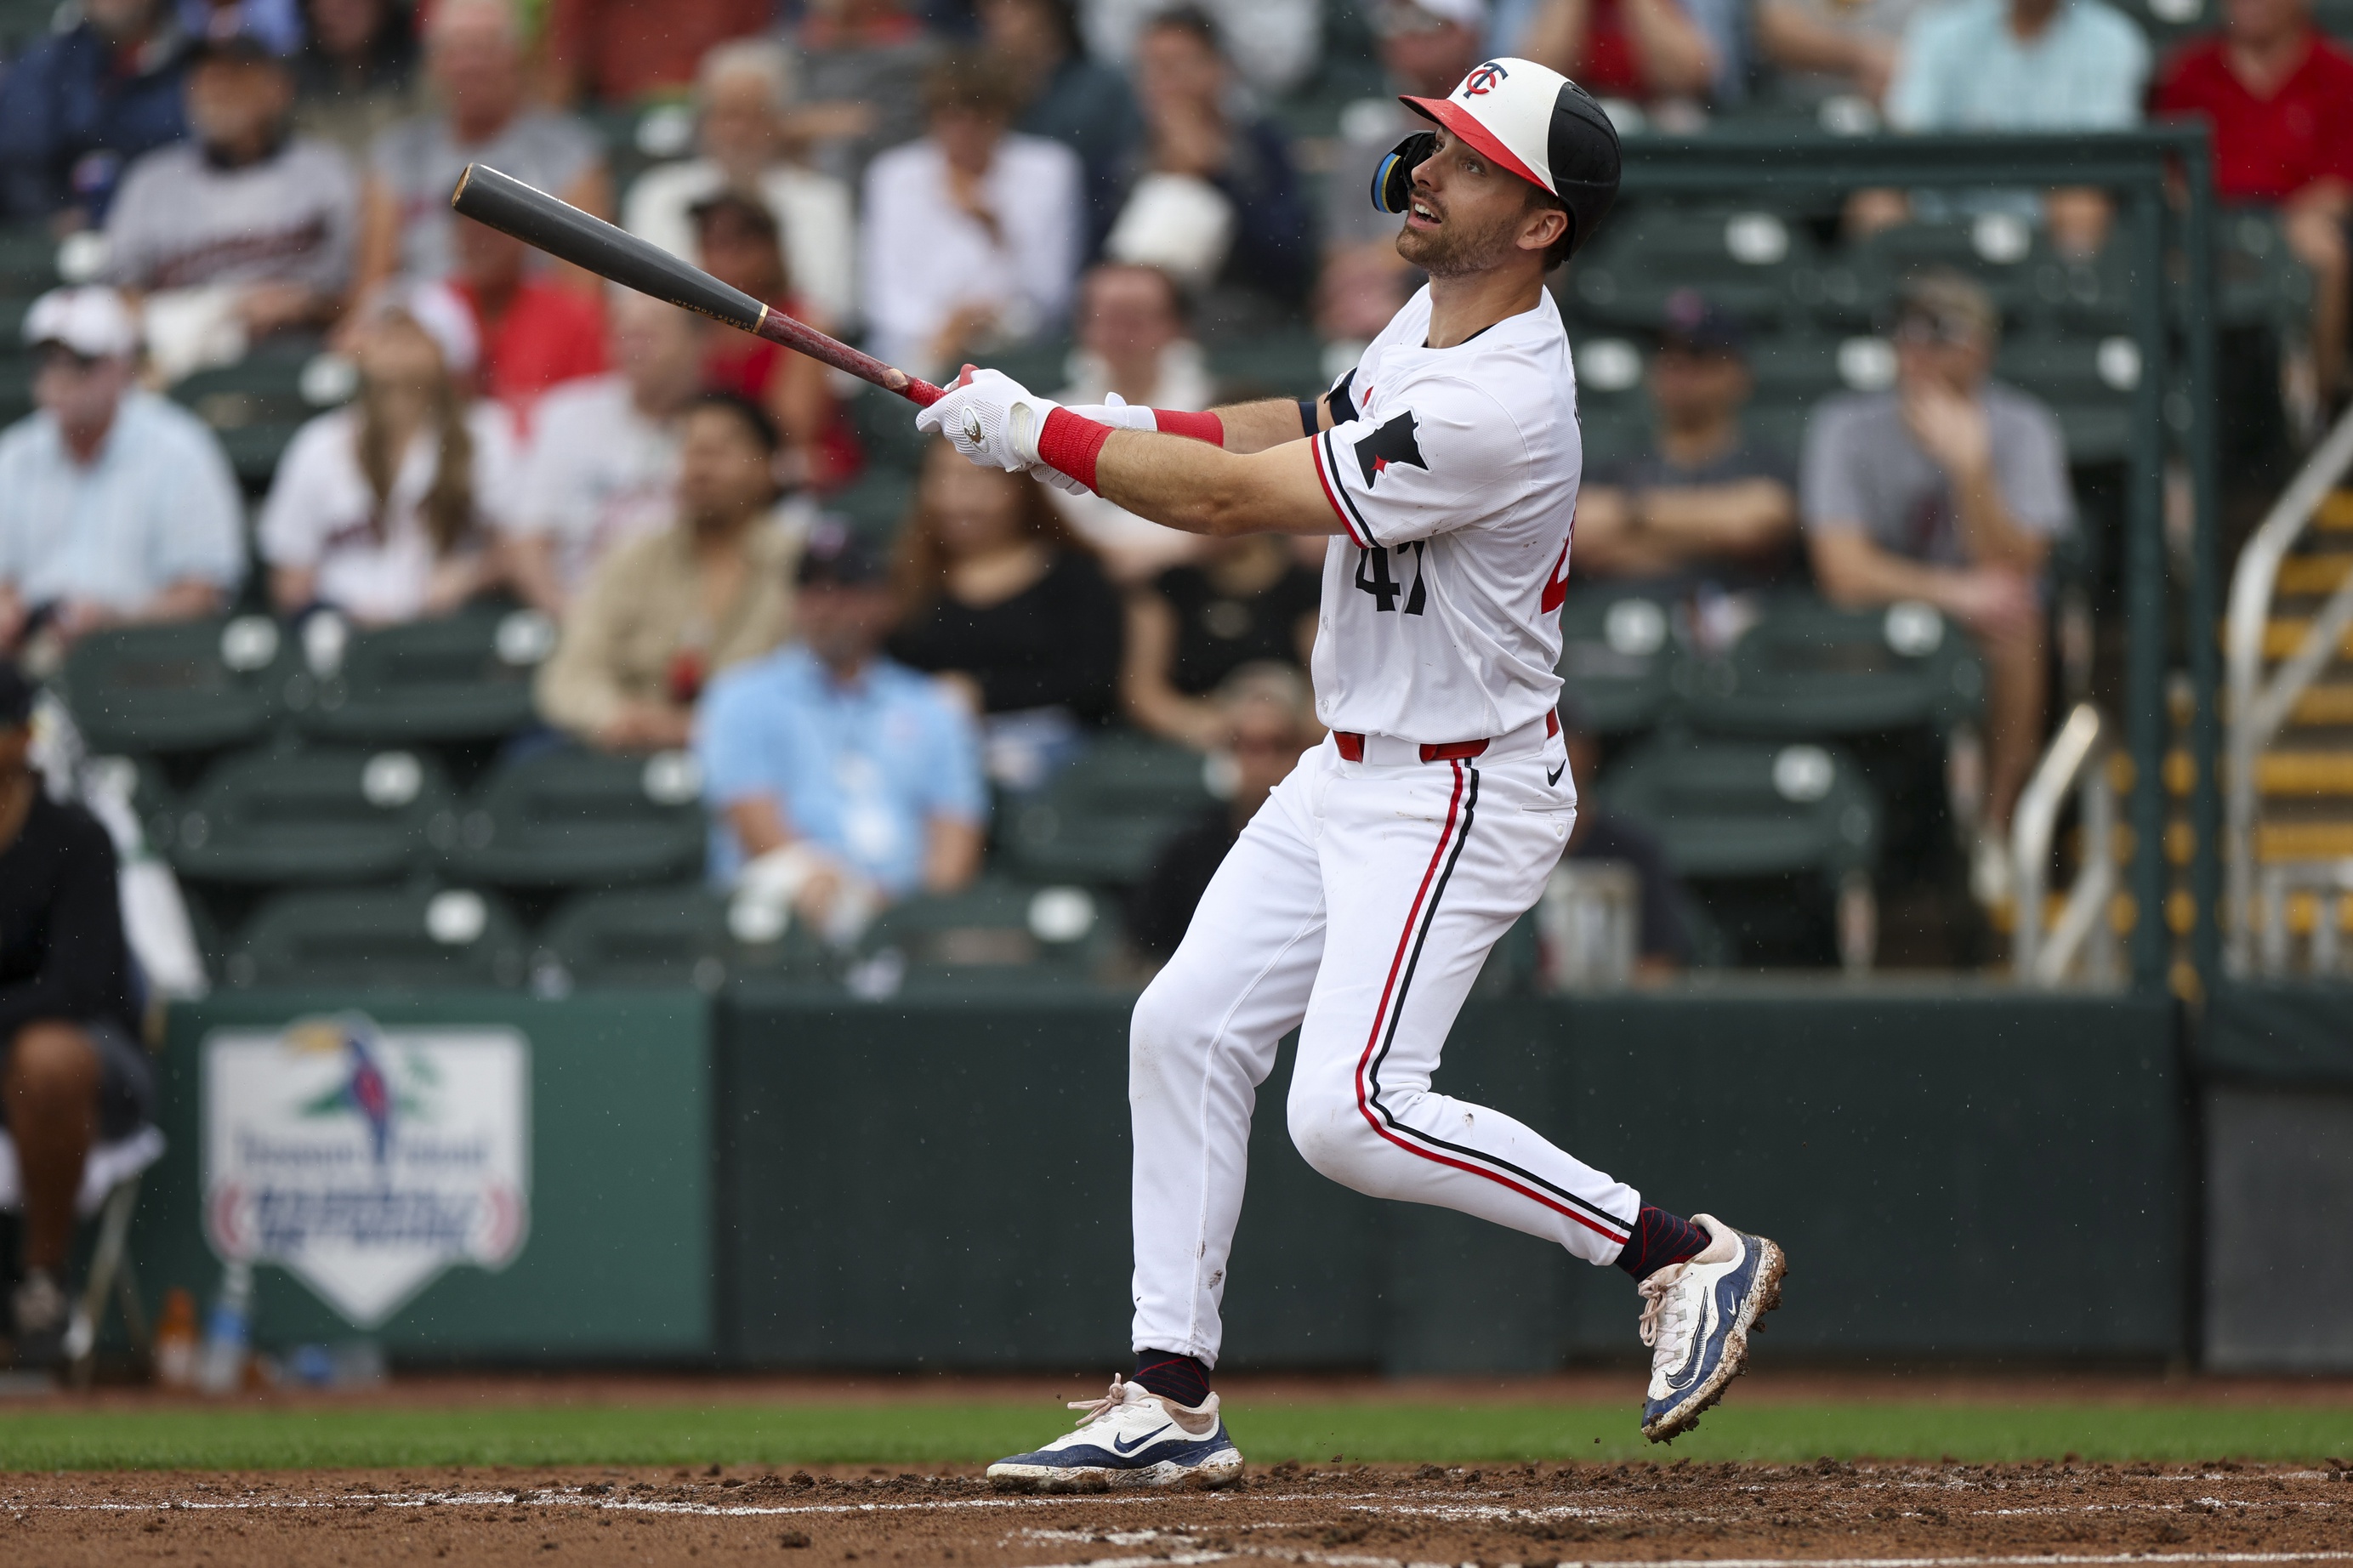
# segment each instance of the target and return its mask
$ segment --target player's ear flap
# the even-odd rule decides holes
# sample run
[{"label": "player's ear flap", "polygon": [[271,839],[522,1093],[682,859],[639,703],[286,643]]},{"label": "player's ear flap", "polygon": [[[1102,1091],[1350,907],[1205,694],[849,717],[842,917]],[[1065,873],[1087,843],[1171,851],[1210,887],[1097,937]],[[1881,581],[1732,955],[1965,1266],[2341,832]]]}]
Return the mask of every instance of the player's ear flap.
[{"label": "player's ear flap", "polygon": [[1377,164],[1371,183],[1371,198],[1377,209],[1388,214],[1402,214],[1408,209],[1411,195],[1411,180],[1414,170],[1435,152],[1436,133],[1424,132],[1406,137]]}]

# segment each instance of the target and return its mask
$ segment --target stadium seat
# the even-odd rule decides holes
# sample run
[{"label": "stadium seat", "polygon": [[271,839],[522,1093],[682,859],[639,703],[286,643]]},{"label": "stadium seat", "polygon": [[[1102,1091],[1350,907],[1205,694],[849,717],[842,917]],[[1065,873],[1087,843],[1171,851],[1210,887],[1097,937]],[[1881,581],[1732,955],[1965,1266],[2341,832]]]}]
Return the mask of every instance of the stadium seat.
[{"label": "stadium seat", "polygon": [[871,995],[890,995],[904,985],[998,992],[1008,989],[1058,988],[1088,982],[1096,964],[1110,947],[1113,921],[1095,896],[1075,886],[1037,887],[988,878],[955,895],[913,898],[886,910],[859,943],[860,962],[847,974],[851,989]]},{"label": "stadium seat", "polygon": [[759,977],[821,981],[832,977],[827,952],[796,922],[773,937],[763,931],[740,935],[731,928],[728,900],[703,884],[695,883],[586,894],[566,904],[551,920],[536,943],[530,971],[533,987],[544,994],[563,994],[575,989],[690,986],[711,993],[730,978]]},{"label": "stadium seat", "polygon": [[271,900],[256,913],[229,954],[224,973],[231,987],[356,990],[512,988],[525,979],[525,937],[512,915],[493,897],[469,889],[407,888],[382,889],[322,889],[287,893]]},{"label": "stadium seat", "polygon": [[1849,871],[1870,871],[1875,864],[1882,807],[1870,784],[1841,751],[1809,742],[1775,743],[1747,740],[1701,739],[1670,731],[1645,741],[1605,773],[1593,789],[1603,805],[1640,821],[1656,836],[1675,875],[1695,879],[1743,879],[1818,872],[1833,882]]},{"label": "stadium seat", "polygon": [[2224,326],[2296,327],[2307,319],[2315,289],[2311,274],[2288,248],[2277,215],[2266,209],[2235,208],[2219,215],[2217,227],[2216,284],[2218,318]]},{"label": "stadium seat", "polygon": [[1013,872],[1034,882],[1112,886],[1133,885],[1147,873],[1161,845],[1211,805],[1202,756],[1185,749],[1139,736],[1120,734],[1101,738],[1068,764],[1038,795],[1015,807],[1004,838]]},{"label": "stadium seat", "polygon": [[2046,402],[2061,423],[2070,463],[2120,461],[2129,455],[2132,442],[2133,398],[2140,378],[2141,357],[2136,342],[2124,335],[2095,337],[2031,332],[2008,336],[2000,345],[1995,374]]},{"label": "stadium seat", "polygon": [[58,284],[57,258],[59,242],[45,225],[35,223],[0,228],[0,296],[28,300]]},{"label": "stadium seat", "polygon": [[1698,729],[1717,734],[1789,738],[1853,735],[1917,727],[1943,727],[1976,711],[1984,686],[1983,669],[1963,630],[1926,604],[1908,602],[1870,610],[1841,610],[1811,599],[1793,596],[1771,602],[1763,618],[1723,654],[1694,660],[1678,674],[1686,718]]},{"label": "stadium seat", "polygon": [[1236,388],[1236,395],[1305,396],[1327,385],[1333,378],[1325,374],[1321,341],[1312,330],[1303,327],[1266,332],[1238,342],[1218,342],[1209,353],[1210,368],[1219,386]]},{"label": "stadium seat", "polygon": [[1615,734],[1647,729],[1660,721],[1673,701],[1672,672],[1679,657],[1667,605],[1643,594],[1589,583],[1571,592],[1562,609],[1563,651],[1556,669],[1583,709],[1585,723],[1596,734]]},{"label": "stadium seat", "polygon": [[148,818],[150,843],[185,876],[202,880],[262,885],[382,882],[406,874],[419,863],[430,841],[453,842],[457,827],[449,787],[438,764],[428,755],[404,750],[280,747],[240,753],[216,764],[184,802]]},{"label": "stadium seat", "polygon": [[269,484],[282,453],[302,424],[341,398],[349,383],[311,371],[322,345],[314,336],[264,340],[235,364],[195,372],[172,386],[171,396],[202,418],[220,442],[241,482],[258,490]]},{"label": "stadium seat", "polygon": [[1878,231],[1851,247],[1830,271],[1842,281],[1826,291],[1819,310],[1823,319],[1849,327],[1882,327],[1898,289],[1910,276],[1933,268],[1950,268],[1971,276],[1990,293],[2006,317],[2016,321],[2030,312],[2038,301],[2037,277],[2053,261],[2036,226],[2022,217],[2006,213],[1936,221],[1907,223]]},{"label": "stadium seat", "polygon": [[287,639],[277,623],[264,616],[123,626],[94,632],[76,641],[63,666],[59,690],[91,751],[136,754],[186,752],[248,743],[260,739],[277,716],[281,683],[289,673]]},{"label": "stadium seat", "polygon": [[1683,206],[1653,203],[1622,213],[1599,234],[1591,249],[1572,267],[1566,291],[1579,316],[1632,329],[1656,326],[1663,318],[1664,301],[1677,289],[1694,288],[1717,307],[1752,323],[1781,321],[1808,298],[1819,260],[1809,232],[1786,214],[1753,207]]},{"label": "stadium seat", "polygon": [[441,849],[442,864],[456,881],[513,888],[596,888],[691,877],[704,856],[706,826],[699,798],[702,773],[691,753],[673,751],[645,756],[623,756],[561,746],[501,767],[484,781],[459,812],[454,841]]},{"label": "stadium seat", "polygon": [[[321,738],[377,743],[457,742],[494,738],[516,732],[534,721],[533,681],[537,666],[553,652],[557,634],[554,623],[535,610],[469,610],[457,615],[350,634],[337,659],[325,659],[332,670],[300,689],[306,700],[291,702],[302,730]],[[315,642],[306,627],[306,650]]]}]

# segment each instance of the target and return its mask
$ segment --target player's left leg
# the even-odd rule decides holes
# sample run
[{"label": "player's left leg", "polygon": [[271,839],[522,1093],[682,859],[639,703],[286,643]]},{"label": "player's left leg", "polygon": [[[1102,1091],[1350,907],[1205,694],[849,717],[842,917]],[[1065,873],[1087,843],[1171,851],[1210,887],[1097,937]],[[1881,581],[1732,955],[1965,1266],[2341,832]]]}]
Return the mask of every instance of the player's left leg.
[{"label": "player's left leg", "polygon": [[1541,758],[1345,769],[1327,792],[1323,857],[1328,920],[1323,963],[1303,1026],[1289,1108],[1291,1131],[1303,1154],[1323,1173],[1369,1194],[1451,1207],[1555,1241],[1590,1263],[1618,1264],[1644,1285],[1643,1338],[1654,1347],[1653,1379],[1643,1429],[1657,1438],[1685,1429],[1745,1363],[1747,1328],[1778,1299],[1778,1248],[1704,1217],[1694,1224],[1642,1205],[1635,1190],[1576,1159],[1512,1116],[1430,1090],[1447,1034],[1494,942],[1535,900],[1562,849],[1569,823]]}]

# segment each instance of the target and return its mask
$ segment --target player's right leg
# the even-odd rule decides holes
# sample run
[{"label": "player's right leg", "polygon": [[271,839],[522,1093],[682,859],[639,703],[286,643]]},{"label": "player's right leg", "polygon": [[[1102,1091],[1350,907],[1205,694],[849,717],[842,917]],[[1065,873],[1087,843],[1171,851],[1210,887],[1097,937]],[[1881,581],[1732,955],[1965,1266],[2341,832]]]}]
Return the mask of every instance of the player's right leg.
[{"label": "player's right leg", "polygon": [[1322,748],[1310,752],[1249,825],[1208,886],[1177,952],[1140,998],[1131,1024],[1130,1106],[1135,1144],[1133,1173],[1134,1382],[1114,1378],[1110,1395],[1087,1406],[1079,1428],[1040,1449],[991,1465],[989,1478],[1002,1485],[1060,1489],[1224,1482],[1240,1472],[1241,1457],[1227,1435],[1206,1376],[1221,1349],[1220,1310],[1230,1244],[1242,1205],[1250,1131],[1258,1088],[1271,1070],[1279,1041],[1301,1022],[1324,951],[1324,882],[1317,858]]}]

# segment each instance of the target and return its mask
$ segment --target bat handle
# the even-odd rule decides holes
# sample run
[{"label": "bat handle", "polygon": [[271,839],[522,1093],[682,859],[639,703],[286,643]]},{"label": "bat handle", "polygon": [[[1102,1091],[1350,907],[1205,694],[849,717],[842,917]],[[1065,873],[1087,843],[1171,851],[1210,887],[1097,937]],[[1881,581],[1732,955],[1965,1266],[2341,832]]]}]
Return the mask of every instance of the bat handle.
[{"label": "bat handle", "polygon": [[945,395],[945,389],[917,377],[906,375],[904,385],[892,389],[920,407],[927,407]]}]

